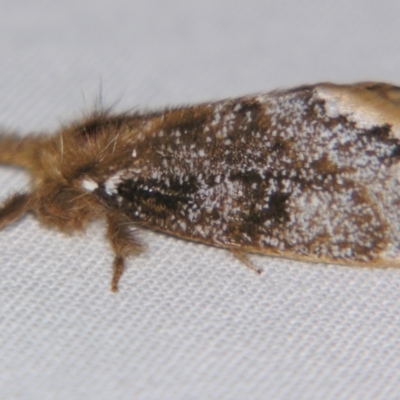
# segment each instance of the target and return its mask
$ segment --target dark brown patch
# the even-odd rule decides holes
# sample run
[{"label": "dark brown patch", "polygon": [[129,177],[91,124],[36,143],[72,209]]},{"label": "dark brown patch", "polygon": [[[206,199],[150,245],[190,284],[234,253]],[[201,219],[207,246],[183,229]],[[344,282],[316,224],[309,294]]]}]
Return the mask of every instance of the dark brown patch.
[{"label": "dark brown patch", "polygon": [[[238,115],[246,114],[249,112],[253,115],[260,112],[262,108],[262,105],[256,100],[246,100],[241,103],[241,107],[239,109],[236,113]],[[232,110],[233,112],[233,108],[232,106]],[[235,105],[236,104],[232,105],[235,106]]]},{"label": "dark brown patch", "polygon": [[126,207],[133,211],[137,209],[140,206],[143,212],[152,215],[157,215],[164,218],[167,217],[168,213],[176,211],[180,205],[188,202],[190,198],[188,195],[192,188],[188,182],[187,186],[188,190],[185,190],[185,184],[180,184],[176,181],[171,183],[174,188],[174,190],[170,187],[169,193],[156,189],[159,183],[150,181],[146,182],[142,179],[140,179],[136,182],[129,178],[118,186],[118,195],[122,197],[122,207]]},{"label": "dark brown patch", "polygon": [[280,153],[288,151],[290,148],[290,144],[288,141],[278,137],[276,139],[272,140],[271,139],[272,145],[270,148],[272,152],[276,152]]},{"label": "dark brown patch", "polygon": [[387,142],[386,141],[390,138],[391,125],[389,124],[385,124],[381,126],[375,126],[368,130],[367,133],[378,140]]},{"label": "dark brown patch", "polygon": [[275,221],[283,222],[287,222],[289,219],[289,214],[287,210],[286,202],[290,196],[290,193],[276,192],[271,194],[268,203],[269,207],[267,211],[269,212],[269,218]]},{"label": "dark brown patch", "polygon": [[261,210],[257,209],[255,205],[252,205],[248,216],[244,218],[245,222],[242,226],[242,231],[249,233],[255,233],[254,231],[259,229],[267,220],[271,220],[274,224],[279,223],[279,224],[287,222],[289,219],[289,215],[286,203],[291,194],[279,192],[276,192],[271,194],[268,201],[268,208]]},{"label": "dark brown patch", "polygon": [[394,146],[394,147],[390,156],[391,157],[396,158],[400,158],[400,146],[397,142]]},{"label": "dark brown patch", "polygon": [[242,172],[239,171],[235,172],[231,172],[229,178],[232,182],[237,180],[241,181],[247,185],[250,185],[254,183],[260,183],[265,180],[261,176],[258,172],[254,171]]}]

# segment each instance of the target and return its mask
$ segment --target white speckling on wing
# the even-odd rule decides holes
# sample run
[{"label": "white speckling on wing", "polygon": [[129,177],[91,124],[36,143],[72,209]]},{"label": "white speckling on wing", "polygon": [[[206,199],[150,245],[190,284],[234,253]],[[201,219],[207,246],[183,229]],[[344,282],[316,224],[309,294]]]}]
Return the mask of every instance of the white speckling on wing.
[{"label": "white speckling on wing", "polygon": [[126,172],[127,171],[119,171],[119,172],[115,174],[110,177],[104,182],[104,186],[107,194],[110,195],[117,194],[117,188],[120,183],[121,183],[122,177]]}]

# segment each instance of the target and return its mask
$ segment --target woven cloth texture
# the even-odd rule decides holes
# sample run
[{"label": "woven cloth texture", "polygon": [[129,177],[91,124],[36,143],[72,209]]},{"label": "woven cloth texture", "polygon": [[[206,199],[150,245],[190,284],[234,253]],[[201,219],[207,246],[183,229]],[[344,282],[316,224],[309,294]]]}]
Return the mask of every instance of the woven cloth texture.
[{"label": "woven cloth texture", "polygon": [[[265,270],[260,277],[226,251],[144,231],[141,238],[148,244],[148,252],[130,259],[117,295],[110,292],[112,253],[105,239],[105,225],[100,221],[90,226],[86,234],[71,237],[43,228],[32,215],[0,232],[0,399],[400,399],[400,269],[357,268],[305,263],[252,255],[251,260]],[[0,18],[0,125],[26,134],[39,130],[52,131],[58,126],[91,110],[96,99],[119,110],[198,102],[320,81],[349,82],[373,79],[400,83],[399,1],[283,0],[211,1],[78,1],[59,2],[40,0],[34,2],[2,0]],[[21,170],[0,167],[0,198],[28,187],[28,175]]]}]

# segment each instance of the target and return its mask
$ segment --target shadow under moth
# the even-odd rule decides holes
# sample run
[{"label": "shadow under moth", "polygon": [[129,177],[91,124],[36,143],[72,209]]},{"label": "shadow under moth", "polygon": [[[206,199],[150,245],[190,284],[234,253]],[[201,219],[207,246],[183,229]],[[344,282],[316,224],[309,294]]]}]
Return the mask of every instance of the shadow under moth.
[{"label": "shadow under moth", "polygon": [[18,220],[28,212],[32,212],[44,224],[67,233],[84,230],[90,221],[100,218],[107,220],[107,237],[115,254],[111,290],[117,291],[126,258],[144,250],[135,233],[139,229],[150,229],[229,250],[252,268],[258,269],[246,258],[249,252],[303,260],[350,265],[371,265],[398,266],[400,260],[400,87],[380,83],[363,83],[345,86],[323,83],[310,86],[157,111],[114,114],[106,111],[96,111],[81,120],[62,127],[52,136],[41,134],[21,137],[3,131],[0,136],[0,163],[26,168],[32,176],[30,191],[15,194],[3,202],[0,212],[0,228]]}]

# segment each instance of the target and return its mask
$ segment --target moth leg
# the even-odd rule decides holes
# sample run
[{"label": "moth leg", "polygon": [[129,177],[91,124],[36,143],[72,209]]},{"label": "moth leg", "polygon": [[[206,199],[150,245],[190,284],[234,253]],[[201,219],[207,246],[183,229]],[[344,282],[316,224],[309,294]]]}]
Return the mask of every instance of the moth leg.
[{"label": "moth leg", "polygon": [[24,216],[26,212],[30,210],[29,203],[31,199],[31,195],[24,193],[16,193],[6,200],[0,208],[0,229],[18,220]]},{"label": "moth leg", "polygon": [[250,269],[254,271],[259,274],[260,274],[264,271],[259,267],[258,267],[248,258],[247,254],[239,250],[235,249],[230,249],[231,253],[238,259],[242,262]]},{"label": "moth leg", "polygon": [[111,284],[111,289],[114,293],[118,291],[118,284],[125,268],[125,259],[132,255],[141,253],[144,249],[143,244],[135,237],[135,233],[133,229],[134,226],[129,218],[119,212],[112,212],[107,215],[108,228],[107,229],[107,236],[115,255],[113,266],[113,274]]}]

